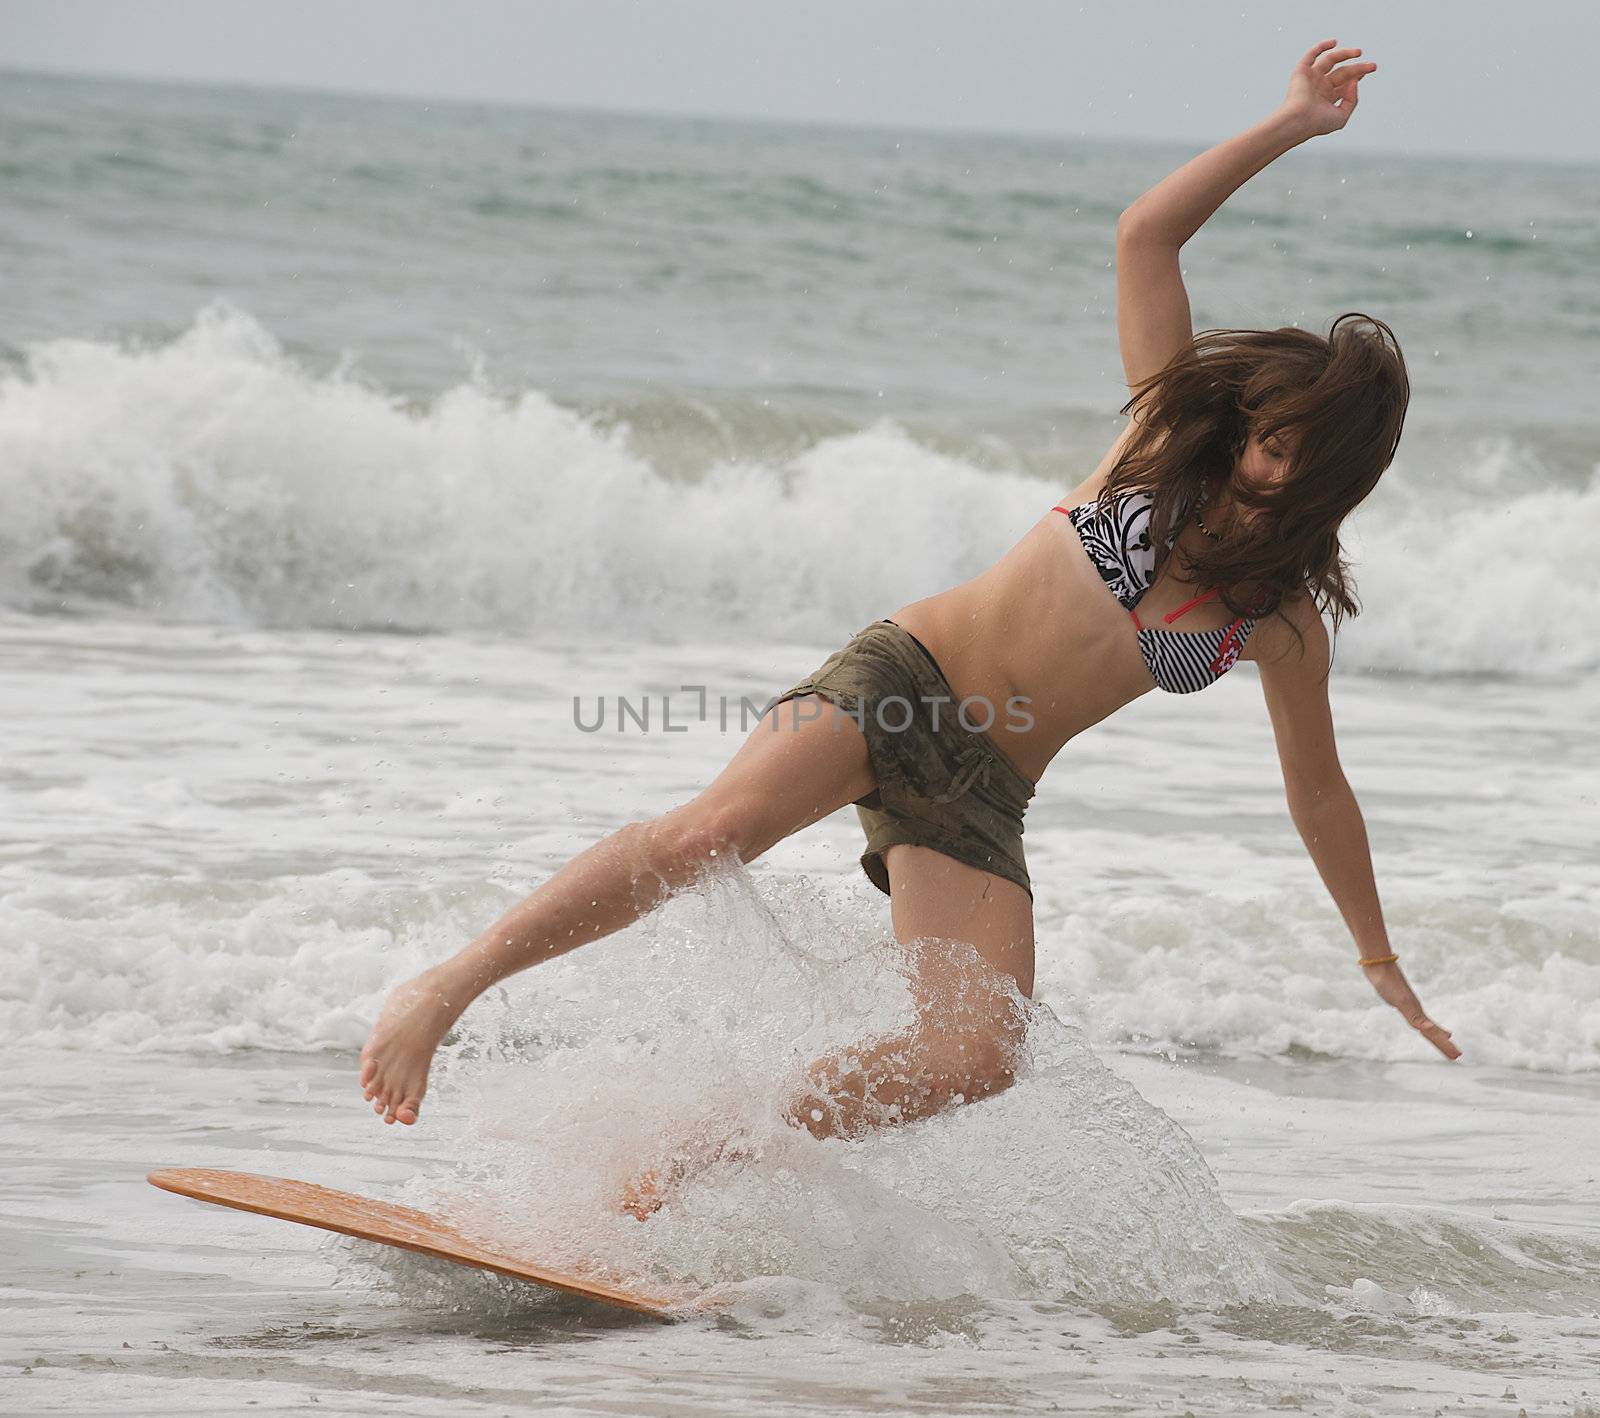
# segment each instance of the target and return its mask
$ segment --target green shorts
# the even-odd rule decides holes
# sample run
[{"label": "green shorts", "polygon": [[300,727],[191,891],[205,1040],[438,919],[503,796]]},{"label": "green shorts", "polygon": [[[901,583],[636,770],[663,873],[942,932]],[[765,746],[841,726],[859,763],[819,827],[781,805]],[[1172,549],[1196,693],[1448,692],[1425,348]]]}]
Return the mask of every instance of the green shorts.
[{"label": "green shorts", "polygon": [[[954,692],[932,656],[912,635],[890,620],[879,620],[859,631],[812,674],[775,698],[765,711],[801,695],[818,695],[851,717],[863,733],[878,787],[855,804],[868,841],[860,862],[868,878],[887,895],[891,889],[882,854],[895,843],[923,846],[1018,884],[1032,896],[1023,847],[1023,818],[1036,786],[997,745],[992,732],[1004,723],[1000,706],[994,706],[990,733],[965,726],[992,718],[987,704],[976,704],[960,714]],[[792,727],[791,720],[781,717],[775,728]]]}]

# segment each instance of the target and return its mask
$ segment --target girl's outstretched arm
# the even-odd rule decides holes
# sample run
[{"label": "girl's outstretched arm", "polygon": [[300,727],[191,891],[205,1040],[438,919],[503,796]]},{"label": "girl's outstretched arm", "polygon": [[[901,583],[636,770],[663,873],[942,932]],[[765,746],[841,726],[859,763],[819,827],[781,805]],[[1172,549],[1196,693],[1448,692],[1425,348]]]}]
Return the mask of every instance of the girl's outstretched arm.
[{"label": "girl's outstretched arm", "polygon": [[1118,229],[1181,246],[1198,230],[1232,192],[1282,154],[1307,139],[1342,128],[1356,107],[1359,80],[1376,69],[1375,62],[1348,62],[1363,52],[1358,48],[1335,48],[1336,40],[1324,40],[1313,46],[1294,66],[1284,101],[1272,115],[1192,159],[1146,192],[1124,211]]},{"label": "girl's outstretched arm", "polygon": [[[1328,891],[1350,931],[1358,960],[1372,989],[1448,1060],[1462,1055],[1448,1031],[1430,1018],[1407,980],[1389,938],[1378,895],[1364,818],[1339,761],[1327,688],[1330,647],[1326,629],[1309,596],[1301,594],[1285,607],[1286,621],[1270,620],[1256,632],[1257,663],[1279,753],[1289,813]],[[1299,628],[1301,639],[1296,644],[1289,623]]]},{"label": "girl's outstretched arm", "polygon": [[1271,116],[1191,160],[1143,194],[1121,214],[1116,232],[1118,332],[1127,383],[1132,390],[1160,370],[1193,340],[1191,313],[1179,262],[1179,249],[1239,186],[1286,151],[1313,136],[1343,127],[1356,106],[1358,80],[1375,69],[1376,64],[1342,62],[1362,53],[1358,48],[1336,49],[1332,39],[1313,46],[1295,65],[1284,102]]}]

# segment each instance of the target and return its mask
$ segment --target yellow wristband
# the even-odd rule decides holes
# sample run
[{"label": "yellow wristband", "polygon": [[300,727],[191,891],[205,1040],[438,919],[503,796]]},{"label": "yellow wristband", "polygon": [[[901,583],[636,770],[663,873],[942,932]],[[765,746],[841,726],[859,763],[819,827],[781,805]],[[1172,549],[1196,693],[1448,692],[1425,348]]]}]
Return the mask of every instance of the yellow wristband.
[{"label": "yellow wristband", "polygon": [[1391,963],[1398,960],[1398,954],[1392,953],[1384,956],[1369,958],[1362,958],[1357,961],[1360,966],[1367,966]]}]

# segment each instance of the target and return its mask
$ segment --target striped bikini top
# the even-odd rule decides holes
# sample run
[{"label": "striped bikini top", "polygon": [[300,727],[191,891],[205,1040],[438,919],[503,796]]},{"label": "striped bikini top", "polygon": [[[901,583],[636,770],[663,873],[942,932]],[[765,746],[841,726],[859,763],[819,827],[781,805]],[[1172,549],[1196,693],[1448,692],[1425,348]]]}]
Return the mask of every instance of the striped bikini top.
[{"label": "striped bikini top", "polygon": [[[1103,513],[1095,500],[1072,508],[1059,504],[1051,510],[1065,514],[1073,525],[1088,556],[1120,604],[1131,613],[1141,654],[1158,688],[1175,693],[1195,692],[1210,685],[1235,664],[1255,622],[1242,616],[1225,627],[1195,632],[1175,631],[1142,625],[1135,607],[1153,580],[1156,555],[1150,532],[1152,500],[1148,492],[1136,491],[1114,497],[1110,514]],[[1213,588],[1195,597],[1162,617],[1169,625],[1193,608],[1217,598],[1219,591]],[[1176,538],[1175,533],[1168,540],[1169,549]]]}]

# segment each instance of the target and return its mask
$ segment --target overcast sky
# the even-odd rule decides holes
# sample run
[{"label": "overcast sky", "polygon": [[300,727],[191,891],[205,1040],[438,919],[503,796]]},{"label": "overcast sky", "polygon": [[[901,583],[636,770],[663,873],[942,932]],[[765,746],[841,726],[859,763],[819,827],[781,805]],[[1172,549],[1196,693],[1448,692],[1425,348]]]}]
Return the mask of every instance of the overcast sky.
[{"label": "overcast sky", "polygon": [[1253,122],[1280,101],[1292,62],[1319,38],[1362,47],[1380,69],[1363,83],[1361,107],[1341,141],[1350,149],[1600,160],[1600,0],[1084,0],[505,0],[0,0],[0,66],[16,68],[207,80],[614,109],[919,127],[1163,139],[1202,146]]}]

